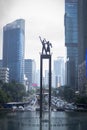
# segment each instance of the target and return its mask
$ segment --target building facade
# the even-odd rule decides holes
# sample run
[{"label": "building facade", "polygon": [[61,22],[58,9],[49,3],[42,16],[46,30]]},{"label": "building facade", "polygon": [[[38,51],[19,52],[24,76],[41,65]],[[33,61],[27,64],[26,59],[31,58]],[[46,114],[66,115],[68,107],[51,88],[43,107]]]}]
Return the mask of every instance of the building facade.
[{"label": "building facade", "polygon": [[4,82],[2,83],[8,83],[9,81],[9,69],[4,67],[0,67],[0,80]]},{"label": "building facade", "polygon": [[3,65],[3,61],[4,60],[0,59],[0,69]]},{"label": "building facade", "polygon": [[75,91],[78,87],[78,0],[65,0],[65,45],[67,49],[67,60],[68,58],[67,63],[67,85],[71,86]]},{"label": "building facade", "polygon": [[57,60],[54,61],[54,71],[55,79],[55,83],[56,87],[59,87],[65,85],[65,67],[64,58],[62,57],[58,57]]},{"label": "building facade", "polygon": [[25,76],[27,77],[29,85],[30,86],[36,82],[36,76],[35,78],[36,74],[36,64],[34,60],[30,59],[25,59]]},{"label": "building facade", "polygon": [[36,82],[39,88],[40,86],[40,70],[38,70],[40,69],[36,70]]},{"label": "building facade", "polygon": [[83,63],[79,65],[78,76],[78,91],[82,94],[86,94],[87,96],[87,83],[86,70],[86,61],[83,61],[85,62],[81,62]]},{"label": "building facade", "polygon": [[87,0],[79,0],[78,3],[78,21],[79,33],[78,37],[79,41],[78,49],[79,47],[79,68],[78,77],[79,75],[78,81],[78,85],[80,93],[87,94],[87,10],[86,12],[87,4]]},{"label": "building facade", "polygon": [[9,81],[15,80],[16,81],[20,83],[23,83],[24,81],[24,53],[25,37],[25,21],[23,19],[19,19],[15,21],[11,23],[10,23],[3,27],[3,67],[8,67],[9,69]]},{"label": "building facade", "polygon": [[87,10],[86,12],[87,4],[87,0],[80,0],[78,1],[78,5],[79,9],[78,7],[78,12],[79,16],[78,14],[78,19],[79,33],[79,64],[80,64],[86,60],[86,56],[87,46]]}]

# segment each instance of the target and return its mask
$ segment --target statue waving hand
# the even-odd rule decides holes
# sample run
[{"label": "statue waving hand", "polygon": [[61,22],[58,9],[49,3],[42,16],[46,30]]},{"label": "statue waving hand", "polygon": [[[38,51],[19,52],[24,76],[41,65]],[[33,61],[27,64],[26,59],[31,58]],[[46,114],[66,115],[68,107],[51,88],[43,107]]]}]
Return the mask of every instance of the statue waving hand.
[{"label": "statue waving hand", "polygon": [[52,49],[52,44],[48,41],[45,40],[47,39],[43,39],[43,41],[39,35],[40,40],[42,44],[42,54],[46,54],[46,55],[50,54],[50,46]]}]

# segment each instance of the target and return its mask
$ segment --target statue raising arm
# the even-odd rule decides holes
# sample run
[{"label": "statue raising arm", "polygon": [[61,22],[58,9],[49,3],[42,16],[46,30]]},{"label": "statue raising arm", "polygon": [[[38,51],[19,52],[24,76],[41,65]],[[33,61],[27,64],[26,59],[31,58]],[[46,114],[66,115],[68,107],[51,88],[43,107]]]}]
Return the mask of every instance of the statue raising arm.
[{"label": "statue raising arm", "polygon": [[46,40],[44,38],[43,41],[39,35],[40,40],[42,44],[42,54],[46,54]]}]

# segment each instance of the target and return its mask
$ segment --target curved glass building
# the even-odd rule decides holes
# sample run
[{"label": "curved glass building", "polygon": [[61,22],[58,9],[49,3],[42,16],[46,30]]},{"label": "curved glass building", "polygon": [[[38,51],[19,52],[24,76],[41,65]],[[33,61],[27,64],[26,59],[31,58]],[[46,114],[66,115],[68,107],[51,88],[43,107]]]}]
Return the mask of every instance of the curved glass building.
[{"label": "curved glass building", "polygon": [[24,81],[24,53],[25,37],[25,21],[23,19],[19,19],[15,21],[11,23],[10,23],[3,27],[3,67],[8,67],[9,69],[9,81],[15,80],[16,82],[23,83]]}]

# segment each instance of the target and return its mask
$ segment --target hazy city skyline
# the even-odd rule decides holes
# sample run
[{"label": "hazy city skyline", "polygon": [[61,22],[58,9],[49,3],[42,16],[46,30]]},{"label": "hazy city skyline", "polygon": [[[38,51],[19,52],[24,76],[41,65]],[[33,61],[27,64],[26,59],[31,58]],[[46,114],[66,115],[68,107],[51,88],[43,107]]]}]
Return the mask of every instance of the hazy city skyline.
[{"label": "hazy city skyline", "polygon": [[40,42],[39,37],[40,35],[42,38],[46,38],[46,40],[49,40],[53,45],[52,51],[53,53],[53,57],[63,56],[65,55],[64,40],[64,0],[59,0],[61,1],[55,0],[36,0],[38,1],[32,0],[12,0],[4,1],[6,0],[1,0],[0,3],[0,14],[1,18],[0,23],[0,59],[2,56],[3,36],[3,26],[14,21],[14,20],[22,18],[25,19],[25,40],[25,58],[34,59],[37,61],[39,60],[39,52],[41,52],[41,48],[42,46]]}]

